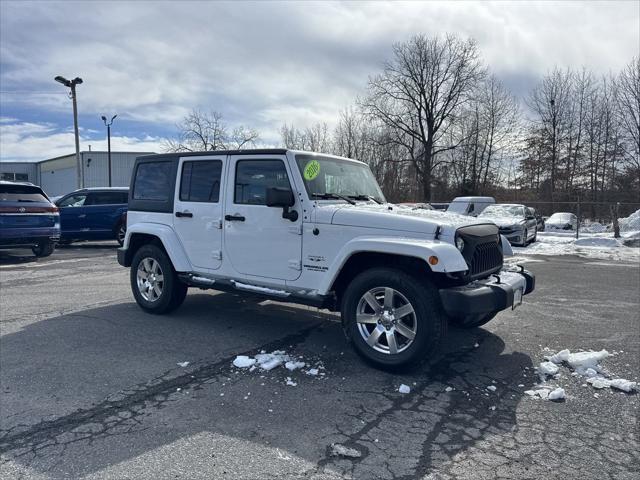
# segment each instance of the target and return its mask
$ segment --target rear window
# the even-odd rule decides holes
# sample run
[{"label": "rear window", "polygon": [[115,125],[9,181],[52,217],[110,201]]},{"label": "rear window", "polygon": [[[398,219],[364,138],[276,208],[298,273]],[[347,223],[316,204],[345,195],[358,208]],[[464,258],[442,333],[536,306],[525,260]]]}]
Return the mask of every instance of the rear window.
[{"label": "rear window", "polygon": [[0,201],[7,202],[48,202],[48,200],[40,188],[38,187],[26,185],[22,185],[0,184]]},{"label": "rear window", "polygon": [[89,194],[88,205],[101,205],[120,204],[124,204],[128,202],[128,192],[93,192]]},{"label": "rear window", "polygon": [[180,200],[188,202],[206,202],[217,203],[219,198],[222,164],[221,160],[209,160],[205,161],[192,161],[184,162],[183,165],[180,189]]},{"label": "rear window", "polygon": [[149,162],[139,164],[136,173],[133,189],[133,198],[137,200],[142,200],[161,201],[165,202],[169,200],[172,193],[173,178],[172,177],[172,163],[167,161],[162,162]]}]

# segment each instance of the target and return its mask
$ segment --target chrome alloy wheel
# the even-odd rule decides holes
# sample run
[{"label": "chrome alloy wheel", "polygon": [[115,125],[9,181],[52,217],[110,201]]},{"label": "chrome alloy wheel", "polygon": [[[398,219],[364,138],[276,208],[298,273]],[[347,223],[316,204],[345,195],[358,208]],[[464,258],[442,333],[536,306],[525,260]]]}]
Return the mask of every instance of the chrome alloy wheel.
[{"label": "chrome alloy wheel", "polygon": [[126,236],[126,227],[123,223],[118,227],[117,234],[117,241],[122,245]]},{"label": "chrome alloy wheel", "polygon": [[142,297],[149,302],[154,302],[161,296],[164,284],[164,278],[162,270],[158,261],[150,257],[146,257],[139,263],[137,271],[137,286]]},{"label": "chrome alloy wheel", "polygon": [[376,287],[366,292],[359,300],[356,313],[356,321],[359,333],[368,345],[378,352],[392,355],[400,353],[407,349],[413,342],[416,334],[417,326],[417,318],[413,307],[406,297],[398,291],[389,287]]}]

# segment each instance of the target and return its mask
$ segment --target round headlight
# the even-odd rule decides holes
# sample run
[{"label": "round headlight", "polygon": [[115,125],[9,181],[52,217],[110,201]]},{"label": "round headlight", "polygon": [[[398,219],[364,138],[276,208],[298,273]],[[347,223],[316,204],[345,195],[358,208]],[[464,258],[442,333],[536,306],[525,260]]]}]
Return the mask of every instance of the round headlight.
[{"label": "round headlight", "polygon": [[464,240],[460,237],[456,237],[455,244],[456,242],[456,246],[461,253],[464,250],[465,244]]}]

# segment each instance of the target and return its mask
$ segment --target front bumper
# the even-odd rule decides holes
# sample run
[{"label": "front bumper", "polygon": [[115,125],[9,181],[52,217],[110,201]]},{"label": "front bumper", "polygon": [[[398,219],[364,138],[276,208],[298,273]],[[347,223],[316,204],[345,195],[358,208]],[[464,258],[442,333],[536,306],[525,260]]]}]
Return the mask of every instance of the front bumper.
[{"label": "front bumper", "polygon": [[520,229],[516,230],[510,229],[508,230],[500,229],[500,234],[504,236],[509,242],[509,243],[518,245],[523,243],[524,237],[524,229]]},{"label": "front bumper", "polygon": [[500,311],[513,306],[517,291],[521,288],[523,296],[532,292],[535,288],[535,277],[531,272],[521,269],[517,271],[504,270],[486,279],[473,282],[463,286],[444,288],[439,291],[442,304],[446,314],[453,318],[475,317]]}]

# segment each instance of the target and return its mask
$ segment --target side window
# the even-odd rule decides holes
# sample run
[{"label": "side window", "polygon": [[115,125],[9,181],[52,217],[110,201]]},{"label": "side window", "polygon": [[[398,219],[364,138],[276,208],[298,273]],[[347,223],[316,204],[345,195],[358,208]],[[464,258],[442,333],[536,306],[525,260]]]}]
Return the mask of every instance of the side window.
[{"label": "side window", "polygon": [[133,198],[137,200],[147,200],[167,202],[171,195],[172,177],[172,163],[167,161],[162,162],[151,162],[139,164],[136,173],[133,189]]},{"label": "side window", "polygon": [[58,204],[59,207],[79,207],[84,206],[87,196],[86,194],[78,194],[67,197]]},{"label": "side window", "polygon": [[121,203],[121,194],[118,192],[93,192],[89,194],[88,199],[86,203],[88,205],[108,205]]},{"label": "side window", "polygon": [[291,189],[286,169],[282,160],[240,160],[236,164],[234,203],[239,204],[266,205],[266,192],[267,188],[277,187]]},{"label": "side window", "polygon": [[193,202],[208,202],[217,203],[219,198],[222,164],[221,160],[209,160],[205,161],[187,161],[183,163],[181,179],[179,199],[182,201]]}]

